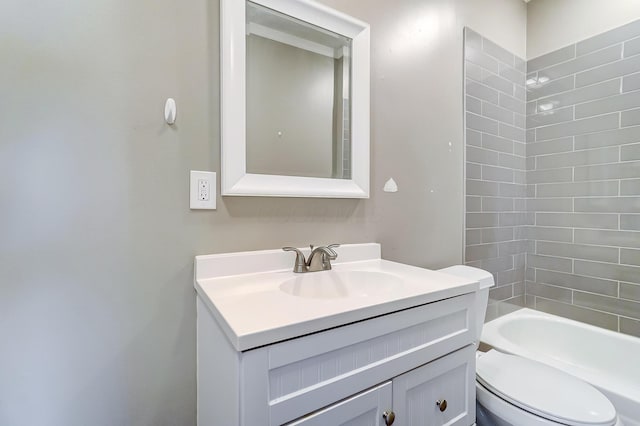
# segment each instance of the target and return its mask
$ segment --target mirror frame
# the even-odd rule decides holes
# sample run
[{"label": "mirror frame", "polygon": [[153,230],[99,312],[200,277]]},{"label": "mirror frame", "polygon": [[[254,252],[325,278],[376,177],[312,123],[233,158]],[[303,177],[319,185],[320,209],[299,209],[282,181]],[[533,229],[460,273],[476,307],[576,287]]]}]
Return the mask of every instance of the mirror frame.
[{"label": "mirror frame", "polygon": [[327,198],[369,198],[370,124],[369,100],[370,96],[370,25],[311,0],[251,0],[252,2],[342,35],[352,39],[351,74],[351,179],[340,179],[256,174],[246,173],[246,0],[220,0],[220,32],[221,120],[221,195],[226,196],[316,197]]}]

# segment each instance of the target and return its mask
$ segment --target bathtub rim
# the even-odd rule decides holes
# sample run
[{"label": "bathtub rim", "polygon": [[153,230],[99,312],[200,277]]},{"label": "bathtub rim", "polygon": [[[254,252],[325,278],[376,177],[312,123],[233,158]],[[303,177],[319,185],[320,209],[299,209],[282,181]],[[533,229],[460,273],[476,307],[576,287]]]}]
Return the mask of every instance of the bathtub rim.
[{"label": "bathtub rim", "polygon": [[[492,320],[484,324],[480,341],[499,351],[520,356],[538,361],[559,369],[575,376],[593,385],[606,395],[614,405],[626,425],[640,425],[640,386],[634,386],[623,383],[618,379],[613,380],[604,377],[604,373],[579,366],[551,356],[547,356],[541,351],[535,353],[512,342],[500,333],[500,326],[516,318],[541,318],[547,321],[554,321],[563,323],[616,339],[627,341],[640,346],[640,338],[628,335],[544,312],[538,311],[528,308],[523,308]],[[629,391],[633,396],[629,397]]]}]

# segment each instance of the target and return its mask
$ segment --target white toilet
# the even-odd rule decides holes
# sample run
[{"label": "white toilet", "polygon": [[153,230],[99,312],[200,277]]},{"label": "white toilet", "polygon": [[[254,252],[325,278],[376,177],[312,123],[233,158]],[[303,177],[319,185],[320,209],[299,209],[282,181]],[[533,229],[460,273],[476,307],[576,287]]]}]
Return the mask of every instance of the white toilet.
[{"label": "white toilet", "polygon": [[[490,350],[485,353],[477,352],[476,375],[476,421],[478,426],[550,426],[554,425],[575,426],[623,426],[612,403],[593,386],[557,369],[529,359]],[[493,275],[481,269],[460,265],[440,270],[442,272],[479,281],[480,285],[477,301],[477,318],[476,341],[479,342],[487,306],[489,289],[494,284]]]}]

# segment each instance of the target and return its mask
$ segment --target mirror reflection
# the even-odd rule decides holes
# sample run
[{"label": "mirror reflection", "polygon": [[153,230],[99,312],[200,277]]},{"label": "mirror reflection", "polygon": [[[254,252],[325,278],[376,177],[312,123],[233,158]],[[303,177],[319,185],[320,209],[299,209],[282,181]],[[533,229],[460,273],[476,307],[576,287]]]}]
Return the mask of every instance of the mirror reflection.
[{"label": "mirror reflection", "polygon": [[351,179],[350,99],[351,39],[248,1],[246,9],[246,173],[259,174],[347,179]]}]

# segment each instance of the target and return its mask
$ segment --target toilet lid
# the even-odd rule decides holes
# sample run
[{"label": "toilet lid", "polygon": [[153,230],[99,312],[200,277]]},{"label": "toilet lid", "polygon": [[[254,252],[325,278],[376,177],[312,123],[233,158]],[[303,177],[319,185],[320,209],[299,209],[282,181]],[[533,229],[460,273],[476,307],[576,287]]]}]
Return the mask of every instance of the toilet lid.
[{"label": "toilet lid", "polygon": [[572,426],[614,425],[617,417],[616,410],[610,401],[593,386],[575,377],[547,365],[532,360],[491,350],[477,359],[477,380],[492,393],[514,405],[539,416],[560,423]]}]

